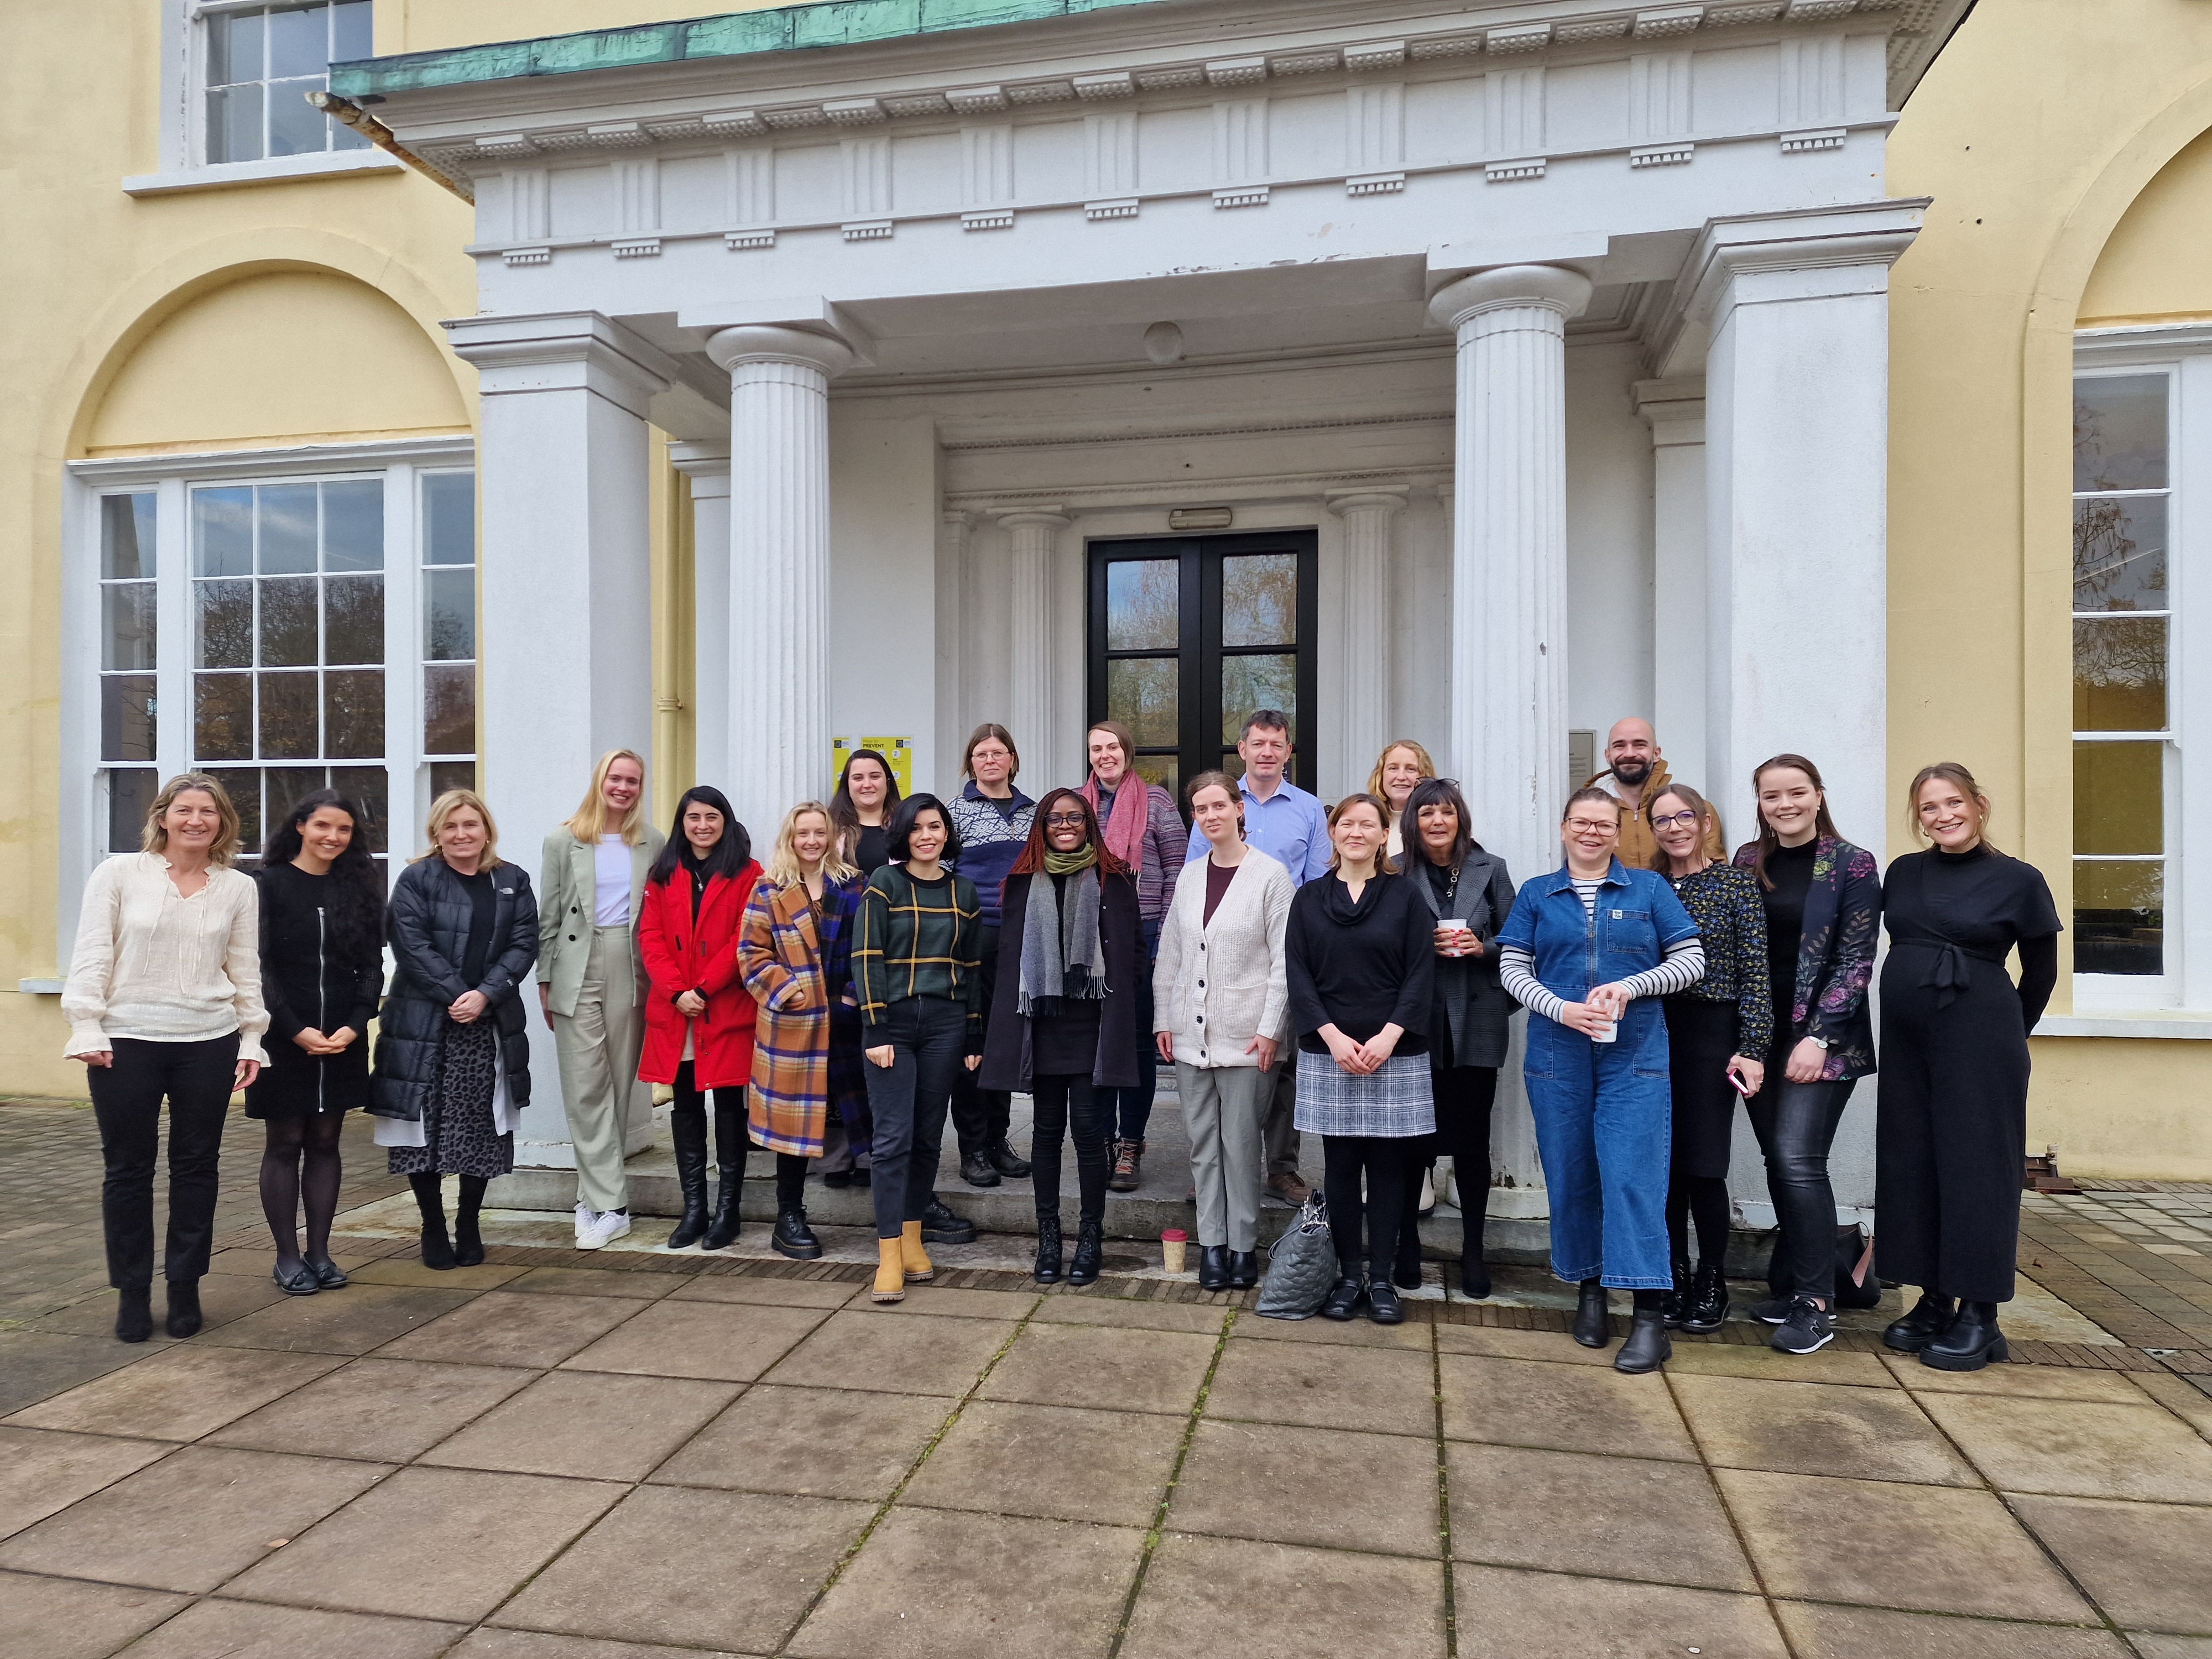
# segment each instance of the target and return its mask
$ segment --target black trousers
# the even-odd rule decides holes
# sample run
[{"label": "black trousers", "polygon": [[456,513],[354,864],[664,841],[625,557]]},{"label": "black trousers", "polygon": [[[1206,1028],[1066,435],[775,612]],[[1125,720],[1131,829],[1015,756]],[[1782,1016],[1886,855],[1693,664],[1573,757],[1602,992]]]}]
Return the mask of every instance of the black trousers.
[{"label": "black trousers", "polygon": [[1063,1140],[1072,1132],[1076,1152],[1080,1217],[1086,1221],[1103,1221],[1112,1162],[1109,1149],[1115,1109],[1114,1091],[1097,1091],[1089,1076],[1037,1075],[1030,1079],[1034,1113],[1030,1158],[1037,1215],[1059,1215]]},{"label": "black trousers", "polygon": [[220,1146],[234,1083],[240,1038],[234,1033],[199,1042],[173,1042],[116,1038],[110,1067],[88,1067],[88,1081],[101,1137],[105,1171],[102,1192],[104,1231],[111,1285],[117,1288],[148,1288],[152,1278],[154,1233],[153,1192],[158,1152],[161,1106],[165,1096],[170,1105],[169,1188],[164,1277],[173,1280],[198,1280],[208,1272],[217,1195]]},{"label": "black trousers", "polygon": [[1422,1174],[1441,1156],[1453,1158],[1462,1207],[1462,1258],[1480,1259],[1491,1171],[1492,1124],[1498,1069],[1486,1066],[1455,1066],[1431,1072],[1437,1127],[1434,1134],[1408,1141],[1407,1194],[1400,1225],[1400,1258],[1410,1263],[1419,1261],[1418,1189]]},{"label": "black trousers", "polygon": [[890,1004],[879,1036],[887,1035],[896,1055],[891,1068],[866,1065],[868,1094],[874,1129],[872,1194],[878,1238],[899,1237],[903,1222],[920,1220],[933,1194],[948,1104],[957,1078],[963,1074],[967,1018],[966,1004],[939,997],[913,997]]},{"label": "black trousers", "polygon": [[[1406,1205],[1408,1170],[1415,1168],[1419,1139],[1324,1135],[1325,1192],[1341,1277],[1387,1279],[1390,1275]],[[1361,1176],[1366,1177],[1366,1199],[1361,1197]]]},{"label": "black trousers", "polygon": [[[1012,1092],[980,1088],[977,1073],[961,1069],[953,1081],[950,1110],[962,1157],[980,1154],[988,1147],[1007,1139],[1011,1122]],[[994,926],[982,928],[981,980],[984,1026],[988,1030],[996,984],[1000,929]]]},{"label": "black trousers", "polygon": [[1747,1103],[1748,1115],[1764,1155],[1769,1191],[1779,1230],[1777,1269],[1771,1276],[1778,1295],[1803,1294],[1832,1302],[1835,1292],[1836,1210],[1827,1166],[1831,1143],[1854,1085],[1853,1080],[1791,1083],[1782,1076],[1792,1042],[1778,1041],[1767,1065],[1765,1086]]},{"label": "black trousers", "polygon": [[743,1085],[706,1091],[696,1087],[694,1060],[680,1061],[672,1085],[672,1122],[680,1120],[684,1127],[694,1126],[702,1150],[706,1145],[708,1098],[712,1098],[716,1140],[715,1155],[719,1165],[735,1165],[742,1173],[750,1144],[748,1127],[746,1091]]}]

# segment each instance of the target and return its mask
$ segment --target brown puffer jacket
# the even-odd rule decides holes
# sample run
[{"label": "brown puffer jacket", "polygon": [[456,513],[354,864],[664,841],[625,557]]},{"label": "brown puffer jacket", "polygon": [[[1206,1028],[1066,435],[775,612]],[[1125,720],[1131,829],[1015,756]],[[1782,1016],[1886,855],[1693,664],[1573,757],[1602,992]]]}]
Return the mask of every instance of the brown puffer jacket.
[{"label": "brown puffer jacket", "polygon": [[[1610,782],[1611,770],[1603,770],[1590,779],[1585,787],[1602,787],[1620,794],[1628,810],[1624,812],[1617,854],[1625,866],[1654,871],[1659,868],[1660,856],[1649,820],[1648,804],[1662,793],[1672,775],[1663,758],[1656,764],[1638,795],[1632,797]],[[1717,809],[1713,807],[1704,848],[1708,859],[1717,864],[1728,861],[1727,845]]]}]

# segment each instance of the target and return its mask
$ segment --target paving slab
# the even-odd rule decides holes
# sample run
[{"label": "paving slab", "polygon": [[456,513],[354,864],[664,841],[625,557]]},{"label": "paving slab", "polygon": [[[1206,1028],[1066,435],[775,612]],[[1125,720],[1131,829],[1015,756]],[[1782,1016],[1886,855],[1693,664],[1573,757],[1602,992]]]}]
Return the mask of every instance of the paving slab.
[{"label": "paving slab", "polygon": [[1155,1551],[1121,1652],[1121,1659],[1189,1659],[1189,1656],[1246,1654],[1278,1646],[1316,1655],[1360,1655],[1364,1659],[1441,1659],[1447,1650],[1443,1620],[1443,1569],[1440,1562],[1195,1534],[1169,1529]]},{"label": "paving slab", "polygon": [[211,1345],[351,1355],[377,1349],[463,1304],[473,1292],[418,1286],[361,1285],[306,1297],[288,1297],[206,1333],[199,1339]]},{"label": "paving slab", "polygon": [[212,1598],[191,1607],[128,1649],[129,1659],[439,1659],[465,1631],[464,1625],[274,1606]]},{"label": "paving slab", "polygon": [[639,1311],[607,1334],[561,1363],[568,1369],[744,1382],[757,1378],[829,1316],[822,1310],[702,1302],[661,1302]]},{"label": "paving slab", "polygon": [[505,1367],[436,1364],[369,1357],[344,1364],[206,1437],[208,1443],[400,1463],[412,1460],[531,1382],[534,1373]]},{"label": "paving slab", "polygon": [[1033,1322],[1024,1329],[978,1391],[981,1398],[1188,1416],[1216,1352],[1217,1339],[1196,1334]]},{"label": "paving slab", "polygon": [[[1453,1570],[1456,1619],[1462,1632],[1479,1632],[1477,1652],[1524,1659],[1671,1659],[1695,1650],[1706,1659],[1791,1659],[1766,1602],[1754,1596],[1456,1563]],[[1470,1650],[1463,1635],[1462,1654]]]},{"label": "paving slab", "polygon": [[[2106,1629],[2048,1626],[1924,1614],[1881,1609],[1803,1604],[1785,1601],[1776,1603],[1776,1612],[1800,1659],[2129,1659],[2129,1646]],[[2154,1659],[2154,1650],[2138,1640],[2134,1646],[2142,1659]],[[2202,1656],[2172,1654],[2156,1659],[2198,1659]]]},{"label": "paving slab", "polygon": [[1975,1474],[1910,1395],[1902,1391],[1715,1376],[1677,1376],[1669,1382],[1706,1459],[1720,1467],[1956,1485],[1977,1484]]},{"label": "paving slab", "polygon": [[758,1384],[750,1388],[654,1472],[653,1483],[880,1501],[891,1494],[945,1423],[952,1402],[939,1396]]},{"label": "paving slab", "polygon": [[1437,1358],[1443,1389],[1443,1433],[1451,1439],[1695,1462],[1698,1454],[1662,1377],[1622,1376],[1611,1369],[1455,1353]]},{"label": "paving slab", "polygon": [[2212,1446],[2177,1417],[2154,1406],[2117,1406],[2092,1402],[1929,1393],[1919,1397],[1926,1410],[1993,1483],[2008,1491],[2174,1503],[2212,1504]]},{"label": "paving slab", "polygon": [[0,1415],[15,1412],[146,1358],[148,1350],[118,1342],[112,1337],[77,1336],[25,1328],[0,1332]]},{"label": "paving slab", "polygon": [[16,1413],[7,1421],[26,1426],[177,1441],[196,1440],[344,1363],[342,1356],[179,1345]]},{"label": "paving slab", "polygon": [[1165,1490],[1187,1428],[1186,1419],[1138,1413],[980,1400],[969,1402],[900,1498],[912,1505],[1144,1528],[1151,1525]]},{"label": "paving slab", "polygon": [[130,1475],[173,1450],[166,1443],[0,1426],[0,1538],[7,1537]]},{"label": "paving slab", "polygon": [[430,1450],[421,1460],[424,1464],[629,1481],[641,1481],[738,1395],[739,1385],[671,1377],[556,1371],[542,1376]]},{"label": "paving slab", "polygon": [[2108,1615],[2129,1628],[2212,1638],[2212,1509],[2049,1497],[2014,1496],[2008,1501],[2021,1520],[2052,1552]]},{"label": "paving slab", "polygon": [[1439,1554],[1439,1470],[1436,1444],[1413,1437],[1209,1419],[1196,1425],[1165,1524],[1178,1531],[1429,1558]]},{"label": "paving slab", "polygon": [[136,1637],[189,1605],[185,1597],[168,1592],[75,1579],[0,1572],[0,1653],[30,1659],[105,1659]]},{"label": "paving slab", "polygon": [[1436,1430],[1434,1370],[1430,1355],[1323,1344],[1284,1344],[1231,1341],[1220,1358],[1209,1391],[1208,1416],[1329,1428],[1351,1428],[1433,1437]]},{"label": "paving slab", "polygon": [[984,1369],[1018,1328],[1011,1322],[919,1315],[890,1319],[866,1310],[835,1312],[779,1360],[766,1378],[777,1383],[961,1397],[970,1392]]}]

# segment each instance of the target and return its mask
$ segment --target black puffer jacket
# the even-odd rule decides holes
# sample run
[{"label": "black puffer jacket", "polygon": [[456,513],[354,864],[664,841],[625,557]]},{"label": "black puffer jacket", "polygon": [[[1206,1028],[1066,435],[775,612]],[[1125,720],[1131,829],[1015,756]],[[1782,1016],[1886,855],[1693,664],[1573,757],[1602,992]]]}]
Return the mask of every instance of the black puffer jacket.
[{"label": "black puffer jacket", "polygon": [[522,866],[504,860],[492,868],[496,905],[484,977],[472,988],[460,979],[472,909],[469,892],[441,857],[433,855],[407,867],[396,884],[388,908],[387,931],[396,964],[391,989],[382,1009],[370,1112],[378,1115],[419,1122],[436,1080],[450,1003],[471,988],[482,992],[490,1005],[486,1015],[498,1032],[511,1101],[517,1109],[527,1103],[530,1092],[526,1010],[519,992],[528,981],[538,951],[538,927],[536,898]]}]

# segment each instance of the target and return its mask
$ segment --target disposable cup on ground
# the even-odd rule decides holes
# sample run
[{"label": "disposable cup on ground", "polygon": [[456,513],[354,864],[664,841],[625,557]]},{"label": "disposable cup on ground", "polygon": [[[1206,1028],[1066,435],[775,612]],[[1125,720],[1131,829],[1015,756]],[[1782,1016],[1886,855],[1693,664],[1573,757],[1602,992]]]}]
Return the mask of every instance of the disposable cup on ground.
[{"label": "disposable cup on ground", "polygon": [[1184,1271],[1188,1237],[1184,1231],[1177,1229],[1166,1229],[1161,1236],[1164,1271],[1170,1274],[1180,1274]]}]

